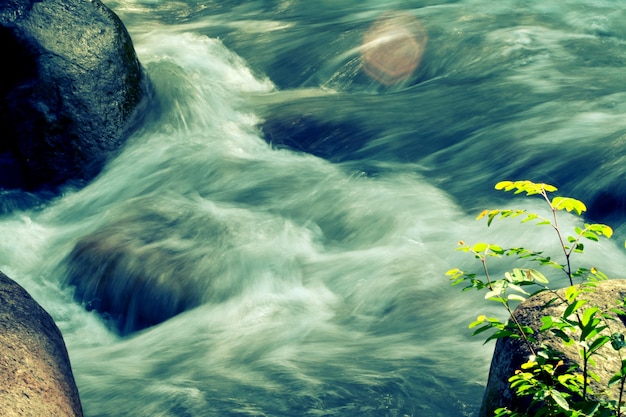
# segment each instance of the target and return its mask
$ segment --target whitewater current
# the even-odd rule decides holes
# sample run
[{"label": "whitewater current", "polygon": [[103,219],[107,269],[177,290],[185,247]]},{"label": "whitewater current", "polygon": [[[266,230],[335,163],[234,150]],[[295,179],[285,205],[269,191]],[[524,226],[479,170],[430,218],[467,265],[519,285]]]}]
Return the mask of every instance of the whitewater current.
[{"label": "whitewater current", "polygon": [[[455,250],[459,241],[525,245],[558,257],[553,232],[506,219],[489,226],[474,219],[482,209],[509,206],[545,211],[540,199],[516,197],[492,190],[498,180],[528,179],[557,185],[560,192],[589,203],[588,220],[611,223],[617,237],[588,246],[578,262],[589,263],[615,278],[623,277],[626,150],[626,8],[621,1],[417,1],[274,1],[106,0],[126,25],[153,89],[152,105],[143,123],[94,181],[79,189],[68,187],[59,197],[35,209],[15,210],[0,216],[0,269],[25,287],[54,318],[65,337],[86,417],[275,416],[473,416],[478,412],[494,345],[472,335],[467,326],[478,314],[504,314],[477,293],[450,288],[445,272],[453,267],[480,270],[473,257]],[[190,282],[201,303],[169,320],[135,333],[120,335],[103,316],[76,299],[68,278],[68,257],[79,240],[109,229],[137,239],[136,253],[158,252],[142,270],[157,274],[168,270],[170,282]],[[381,78],[376,68],[364,71],[364,40],[369,29],[390,16],[402,16],[425,49],[408,55],[407,74]],[[511,266],[509,259],[494,263],[492,273],[501,274]],[[573,226],[579,219],[564,212],[563,227]]]}]

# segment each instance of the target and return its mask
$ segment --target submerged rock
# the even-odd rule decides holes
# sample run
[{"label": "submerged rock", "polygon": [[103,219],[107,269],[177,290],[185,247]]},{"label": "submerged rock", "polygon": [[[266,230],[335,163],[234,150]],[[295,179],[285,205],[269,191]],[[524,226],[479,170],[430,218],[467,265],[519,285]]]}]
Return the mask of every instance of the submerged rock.
[{"label": "submerged rock", "polygon": [[163,202],[141,199],[124,208],[127,212],[79,240],[67,259],[67,276],[68,284],[75,287],[75,298],[85,304],[86,309],[98,311],[123,335],[155,325],[202,303],[209,292],[214,299],[220,297],[220,289],[215,287],[214,277],[220,273],[224,254],[229,248],[228,238],[230,231],[226,225],[217,220],[181,207],[166,207]]},{"label": "submerged rock", "polygon": [[[531,353],[526,345],[518,339],[504,338],[497,341],[479,417],[494,416],[494,410],[500,407],[507,407],[514,410],[526,411],[530,404],[528,397],[518,398],[509,387],[508,379],[528,360]],[[538,342],[563,353],[564,366],[575,364],[581,365],[577,345],[564,346],[562,340],[553,334],[538,331],[542,324],[541,318],[545,316],[560,317],[565,308],[565,304],[558,301],[545,306],[556,297],[550,292],[543,292],[527,299],[513,312],[520,323],[531,327],[534,331]],[[626,297],[626,280],[611,280],[598,283],[596,290],[581,297],[588,301],[588,305],[600,307],[601,311],[608,312]],[[609,379],[621,369],[621,359],[618,353],[608,343],[597,352],[602,356],[592,370],[599,378],[599,382],[591,381],[592,391],[599,392],[607,387]],[[626,332],[626,327],[622,319],[613,314],[615,320],[611,320],[611,328],[609,334]],[[615,384],[606,394],[609,399],[617,400],[619,393],[619,384]],[[556,292],[563,296],[564,288]]]},{"label": "submerged rock", "polygon": [[352,159],[354,153],[361,149],[369,139],[369,135],[355,124],[347,121],[325,121],[310,115],[287,117],[271,117],[266,120],[261,127],[266,141],[276,148],[286,148],[298,151],[306,152],[333,162],[339,162]]},{"label": "submerged rock", "polygon": [[0,272],[0,415],[5,417],[74,416],[78,417],[83,415],[78,392],[72,372],[69,359],[61,333],[50,316],[22,287]]},{"label": "submerged rock", "polygon": [[97,174],[111,154],[121,146],[133,127],[145,97],[147,84],[128,33],[119,18],[98,0],[5,0],[0,3],[0,40],[4,49],[4,66],[0,84],[0,128],[2,135],[0,146],[0,188],[22,188],[34,190],[44,186],[57,186],[71,179],[88,180]]}]

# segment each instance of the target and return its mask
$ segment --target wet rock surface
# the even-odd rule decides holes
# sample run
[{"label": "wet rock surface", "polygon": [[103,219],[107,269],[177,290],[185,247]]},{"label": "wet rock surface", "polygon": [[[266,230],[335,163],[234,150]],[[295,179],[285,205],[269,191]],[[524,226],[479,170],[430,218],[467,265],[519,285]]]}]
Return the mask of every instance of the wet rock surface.
[{"label": "wet rock surface", "polygon": [[[526,345],[518,339],[504,338],[497,341],[492,361],[488,382],[485,392],[479,417],[492,416],[495,409],[502,407],[523,411],[529,407],[530,403],[528,397],[517,398],[509,387],[508,379],[528,360],[531,353]],[[528,299],[518,306],[514,313],[520,324],[530,326],[535,332],[538,342],[563,353],[562,358],[566,364],[581,364],[577,345],[564,346],[563,341],[557,336],[548,332],[538,332],[542,324],[541,318],[545,316],[560,317],[565,308],[564,303],[558,301],[546,306],[556,296],[550,292],[543,292]],[[601,311],[607,312],[616,307],[618,302],[626,297],[626,280],[601,281],[594,292],[582,294],[580,298],[588,301],[587,305],[599,307]],[[608,386],[608,381],[621,368],[621,359],[618,352],[613,350],[608,343],[597,352],[601,355],[592,371],[599,377],[599,382],[591,380],[591,387],[594,392],[600,392]],[[624,322],[613,313],[614,320],[610,320],[609,334],[616,332],[624,333],[626,329]],[[606,394],[609,399],[617,399],[619,395],[619,384],[615,384]],[[563,295],[564,290],[560,289],[557,293]]]},{"label": "wet rock surface", "polygon": [[65,416],[79,417],[83,415],[78,392],[73,376],[67,351],[61,334],[50,315],[20,286],[0,271],[0,415],[7,417],[18,417]]},{"label": "wet rock surface", "polygon": [[98,173],[106,161],[123,143],[132,130],[147,96],[148,84],[136,55],[129,35],[119,18],[98,0],[83,1],[73,0],[10,0],[0,3],[0,38],[4,54],[3,76],[0,82],[0,129],[3,133],[0,143],[0,189],[19,188],[33,190],[42,187],[55,187],[69,180],[89,180]]}]

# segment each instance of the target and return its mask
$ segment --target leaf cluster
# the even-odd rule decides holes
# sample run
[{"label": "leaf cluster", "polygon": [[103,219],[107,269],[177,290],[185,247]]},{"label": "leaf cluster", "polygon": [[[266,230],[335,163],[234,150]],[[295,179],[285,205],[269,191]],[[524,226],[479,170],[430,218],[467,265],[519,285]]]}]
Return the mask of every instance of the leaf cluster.
[{"label": "leaf cluster", "polygon": [[[603,347],[610,347],[619,354],[626,344],[624,335],[618,332],[611,333],[611,323],[615,314],[626,315],[626,300],[616,300],[615,308],[607,312],[589,302],[587,295],[595,290],[596,283],[609,278],[594,267],[572,267],[572,257],[584,251],[586,241],[596,242],[603,238],[610,238],[614,232],[608,225],[583,223],[568,233],[564,232],[558,222],[558,212],[565,211],[580,216],[587,210],[584,203],[573,198],[549,195],[558,190],[553,185],[524,181],[503,181],[496,184],[495,188],[503,191],[542,197],[553,214],[549,217],[519,209],[500,209],[484,210],[478,215],[477,220],[486,218],[488,227],[497,219],[520,219],[521,222],[550,227],[555,231],[562,258],[556,261],[540,252],[520,247],[504,248],[496,244],[481,242],[471,245],[460,242],[457,250],[471,254],[481,263],[481,273],[467,272],[455,268],[446,272],[452,286],[463,285],[463,291],[474,290],[484,291],[484,299],[502,306],[507,312],[507,320],[481,315],[469,324],[475,335],[489,332],[485,342],[501,338],[521,339],[527,346],[532,356],[509,379],[511,390],[519,397],[531,398],[531,407],[526,410],[511,410],[505,407],[495,410],[495,416],[621,416],[623,406],[622,395],[626,381],[626,359],[621,359],[621,366],[609,381],[607,388],[619,383],[620,393],[618,400],[603,399],[590,389],[590,380],[600,381],[594,371],[596,360]],[[532,295],[546,291],[554,295],[549,303],[561,303],[564,307],[559,317],[544,315],[538,332],[552,333],[565,346],[576,346],[580,357],[579,363],[566,366],[563,355],[558,348],[538,344],[539,337],[532,328],[519,322],[513,313],[514,303],[522,302]],[[513,257],[534,263],[538,268],[513,268],[496,279],[489,272],[489,258]],[[559,270],[567,276],[570,285],[561,293],[550,287],[550,281],[543,272],[546,267],[550,271]]]}]

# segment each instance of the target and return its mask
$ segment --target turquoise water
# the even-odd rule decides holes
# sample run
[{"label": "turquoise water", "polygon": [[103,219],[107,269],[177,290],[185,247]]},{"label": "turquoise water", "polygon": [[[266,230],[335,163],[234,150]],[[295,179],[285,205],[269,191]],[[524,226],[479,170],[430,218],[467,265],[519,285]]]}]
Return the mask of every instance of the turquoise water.
[{"label": "turquoise water", "polygon": [[[491,190],[501,179],[528,179],[556,184],[563,193],[589,202],[589,219],[613,224],[619,237],[588,248],[588,258],[610,275],[619,278],[626,260],[623,251],[626,123],[626,10],[621,1],[300,1],[123,1],[106,2],[126,23],[155,92],[153,107],[143,126],[97,179],[82,190],[70,189],[40,210],[15,211],[0,218],[0,269],[24,285],[54,317],[65,336],[86,416],[474,416],[480,404],[493,346],[471,336],[466,324],[487,310],[479,294],[462,294],[449,287],[444,272],[453,267],[478,267],[453,249],[459,240],[523,244],[550,252],[551,235],[509,221],[488,228],[473,219],[481,209],[513,204],[540,210],[539,200],[515,200]],[[158,325],[121,338],[101,316],[75,301],[67,277],[68,254],[82,237],[105,230],[122,230],[123,237],[138,238],[136,252],[172,255],[152,257],[141,269],[193,287],[202,304]],[[380,21],[395,23],[393,33],[426,34],[416,68],[391,82],[364,71],[365,38]],[[420,54],[403,54],[408,62]],[[494,265],[495,274],[508,265]]]}]

